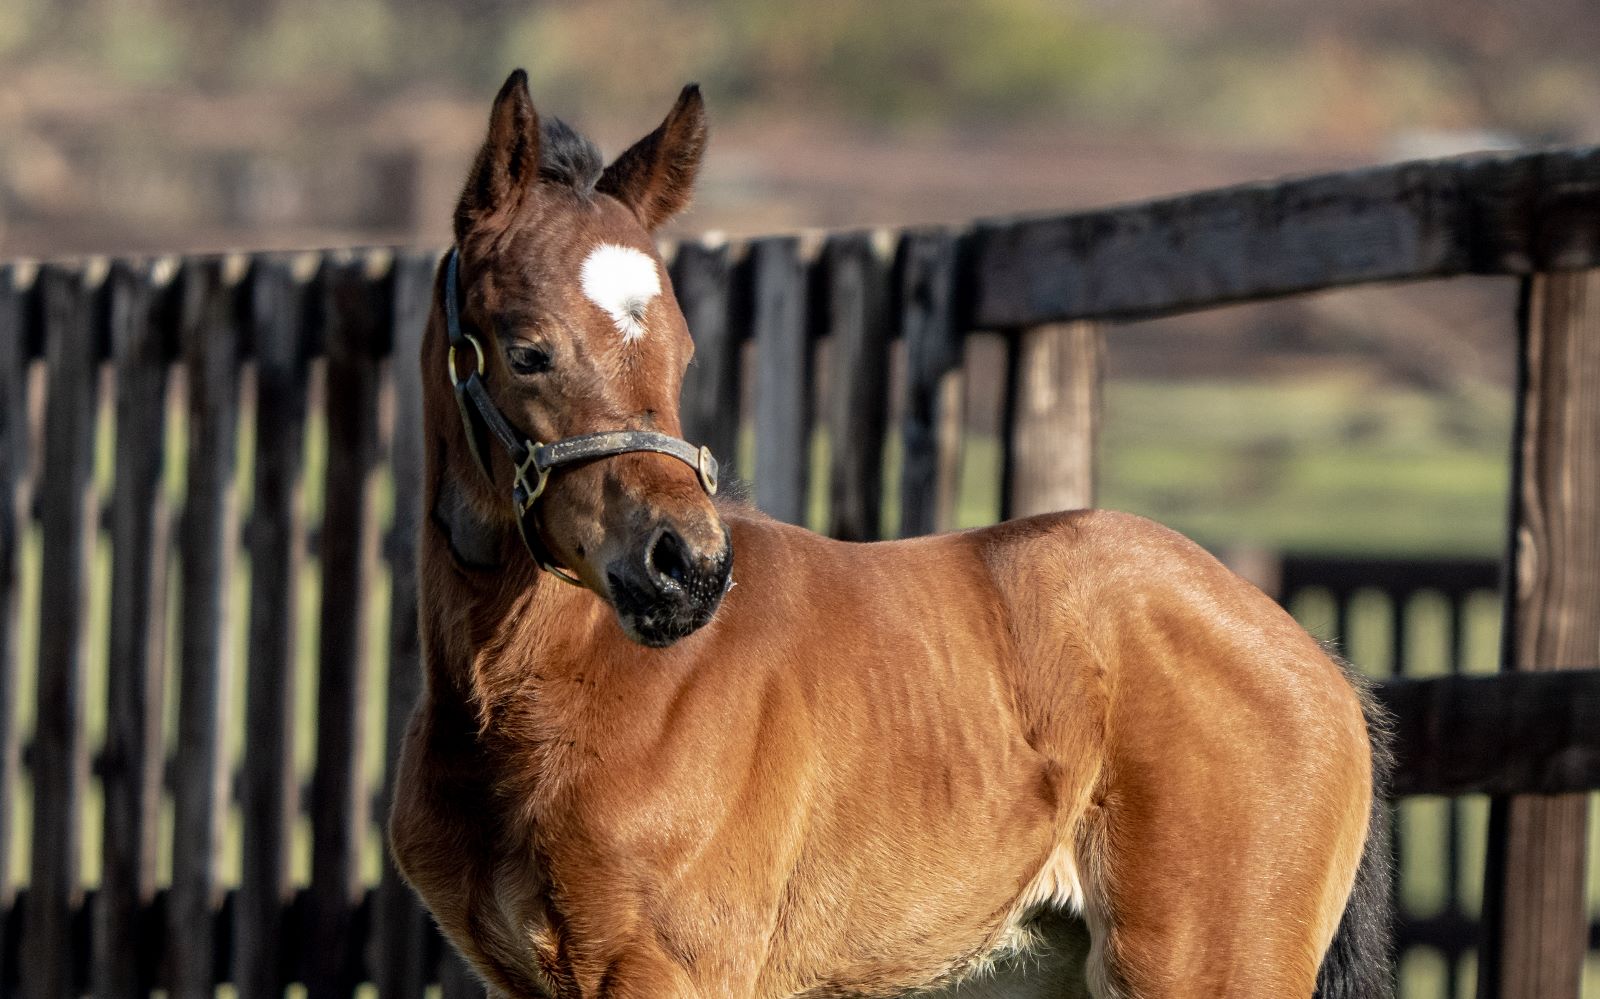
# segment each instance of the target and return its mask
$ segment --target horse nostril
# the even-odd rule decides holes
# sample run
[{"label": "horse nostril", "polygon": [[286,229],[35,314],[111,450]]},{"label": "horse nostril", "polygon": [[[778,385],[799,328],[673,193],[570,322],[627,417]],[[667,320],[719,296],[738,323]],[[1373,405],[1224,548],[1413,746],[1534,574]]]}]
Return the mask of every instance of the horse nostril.
[{"label": "horse nostril", "polygon": [[649,551],[648,562],[651,572],[659,578],[671,581],[681,587],[685,586],[689,569],[682,543],[675,533],[669,530],[663,530]]}]

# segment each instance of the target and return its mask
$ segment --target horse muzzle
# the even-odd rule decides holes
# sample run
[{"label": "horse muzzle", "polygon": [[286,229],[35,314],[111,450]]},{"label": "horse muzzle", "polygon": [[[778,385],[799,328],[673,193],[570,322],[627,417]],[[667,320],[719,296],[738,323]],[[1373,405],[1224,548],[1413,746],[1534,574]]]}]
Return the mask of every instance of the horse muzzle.
[{"label": "horse muzzle", "polygon": [[607,590],[621,626],[630,639],[655,649],[668,646],[696,631],[712,619],[730,585],[733,557],[732,546],[725,527],[721,533],[721,546],[706,551],[689,544],[675,528],[665,524],[656,527],[643,547],[611,562],[606,569]]}]

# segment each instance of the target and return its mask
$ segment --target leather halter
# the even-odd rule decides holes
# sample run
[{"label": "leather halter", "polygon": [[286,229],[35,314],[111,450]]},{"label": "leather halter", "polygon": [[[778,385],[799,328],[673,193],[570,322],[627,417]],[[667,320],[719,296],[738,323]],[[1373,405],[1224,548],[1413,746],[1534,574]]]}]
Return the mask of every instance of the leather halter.
[{"label": "leather halter", "polygon": [[[484,433],[492,434],[507,452],[515,470],[512,499],[520,536],[538,566],[570,584],[583,585],[577,577],[555,564],[538,531],[536,504],[545,491],[550,472],[556,468],[634,452],[655,452],[673,457],[693,468],[702,487],[709,496],[717,492],[718,463],[707,446],[696,447],[678,438],[652,431],[614,430],[573,436],[547,444],[531,441],[517,431],[491,400],[485,385],[486,359],[481,341],[461,328],[459,298],[459,252],[452,247],[446,265],[444,297],[449,343],[447,367],[471,453],[492,485],[493,477],[486,455]],[[458,376],[456,361],[458,349],[469,346],[475,356],[475,368],[464,377]]]}]

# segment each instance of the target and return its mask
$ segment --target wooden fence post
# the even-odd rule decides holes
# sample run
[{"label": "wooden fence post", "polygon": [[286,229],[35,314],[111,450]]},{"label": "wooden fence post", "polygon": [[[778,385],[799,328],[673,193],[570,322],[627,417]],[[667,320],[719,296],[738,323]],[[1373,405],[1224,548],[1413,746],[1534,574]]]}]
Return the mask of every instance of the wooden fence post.
[{"label": "wooden fence post", "polygon": [[688,441],[710,447],[725,469],[732,470],[737,457],[740,423],[741,338],[730,316],[730,266],[728,246],[686,242],[679,245],[672,267],[672,283],[695,343],[694,362],[685,376],[681,407],[683,431]]},{"label": "wooden fence post", "polygon": [[18,724],[17,684],[20,667],[17,642],[20,608],[20,553],[28,521],[29,494],[28,341],[27,330],[31,289],[21,285],[15,266],[0,268],[0,988],[14,976],[3,946],[12,928],[16,876],[11,861],[20,747]]},{"label": "wooden fence post", "polygon": [[[390,384],[394,398],[391,461],[395,509],[387,551],[392,583],[385,735],[385,770],[382,805],[376,821],[385,829],[394,794],[400,748],[423,686],[418,627],[417,541],[424,514],[422,508],[424,452],[422,411],[423,377],[419,364],[422,339],[432,305],[436,254],[402,254],[395,260]],[[427,981],[424,956],[426,932],[431,926],[416,896],[402,880],[389,855],[385,836],[385,860],[375,898],[371,972],[381,999],[420,999]],[[435,370],[430,377],[444,377]]]},{"label": "wooden fence post", "polygon": [[828,421],[831,458],[828,534],[845,540],[872,541],[881,538],[884,434],[888,421],[889,337],[887,309],[887,267],[875,251],[870,233],[857,232],[839,235],[826,242],[821,261],[826,277],[826,323],[831,342],[831,371]]},{"label": "wooden fence post", "polygon": [[245,707],[246,745],[241,774],[242,872],[234,909],[233,983],[241,999],[261,999],[282,995],[286,975],[284,911],[293,898],[290,849],[301,798],[294,760],[297,701],[296,652],[303,621],[301,580],[306,550],[304,451],[309,375],[307,326],[313,283],[296,274],[292,260],[265,256],[256,261],[250,277],[256,385],[256,448],[253,475],[254,508],[246,534],[251,563],[247,683]]},{"label": "wooden fence post", "polygon": [[754,333],[757,351],[755,498],[758,506],[774,518],[796,524],[806,523],[809,479],[812,375],[812,352],[808,326],[806,267],[800,258],[798,241],[791,236],[756,240],[750,245],[749,257]]},{"label": "wooden fence post", "polygon": [[366,739],[365,706],[370,670],[368,635],[378,548],[376,501],[382,442],[379,423],[379,337],[387,337],[391,307],[389,284],[370,275],[365,257],[326,266],[327,315],[325,400],[328,434],[325,505],[320,550],[323,583],[318,658],[316,762],[310,803],[313,829],[311,899],[304,981],[309,999],[348,996],[356,985],[355,960],[359,955],[355,917],[362,890],[360,861],[370,818],[369,787],[364,768]]},{"label": "wooden fence post", "polygon": [[47,789],[36,797],[32,837],[32,869],[23,942],[24,993],[34,999],[68,999],[80,993],[79,973],[86,968],[75,948],[74,917],[83,897],[80,873],[83,793],[87,782],[88,758],[84,721],[91,555],[98,525],[98,504],[93,482],[99,368],[94,327],[93,291],[83,273],[51,265],[40,272],[45,317],[48,376],[47,419],[40,491],[43,565],[40,587],[40,620],[34,767],[35,788]]},{"label": "wooden fence post", "polygon": [[1007,518],[1093,506],[1095,495],[1095,470],[1104,347],[1100,327],[1087,321],[1028,327],[1014,336],[1010,345],[1006,423],[1007,464],[1001,515]]},{"label": "wooden fence post", "polygon": [[181,352],[185,363],[188,399],[187,491],[181,537],[181,606],[177,753],[175,757],[173,876],[167,904],[166,941],[172,999],[211,999],[215,992],[216,915],[223,899],[218,860],[231,782],[225,744],[233,675],[231,594],[237,545],[238,503],[236,484],[239,370],[238,289],[227,260],[190,259],[181,270]]},{"label": "wooden fence post", "polygon": [[92,986],[96,997],[147,995],[156,970],[146,943],[145,914],[156,893],[158,823],[166,753],[162,719],[165,697],[169,527],[165,483],[169,351],[175,344],[157,301],[168,289],[158,286],[155,268],[116,263],[108,279],[116,385],[116,467],[112,499],[112,579],[107,726],[103,773],[105,803],[102,884],[96,900]]},{"label": "wooden fence post", "polygon": [[901,487],[901,536],[914,536],[954,527],[964,429],[962,364],[964,340],[955,316],[958,237],[936,230],[906,234],[901,243],[897,268],[899,280],[900,331],[905,343],[906,381],[902,427],[904,460]]},{"label": "wooden fence post", "polygon": [[[1534,274],[1524,289],[1512,525],[1513,565],[1508,595],[1505,668],[1530,671],[1592,666],[1600,655],[1600,270]],[[1480,995],[1488,999],[1577,999],[1588,940],[1585,886],[1587,794],[1517,795],[1493,801],[1485,911],[1486,947],[1480,973]]]}]

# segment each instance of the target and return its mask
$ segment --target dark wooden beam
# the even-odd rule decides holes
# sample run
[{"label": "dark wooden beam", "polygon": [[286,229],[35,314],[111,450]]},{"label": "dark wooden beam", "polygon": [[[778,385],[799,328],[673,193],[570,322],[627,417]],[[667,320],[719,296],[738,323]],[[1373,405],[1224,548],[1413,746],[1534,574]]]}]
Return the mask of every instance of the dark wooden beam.
[{"label": "dark wooden beam", "polygon": [[980,223],[975,233],[974,294],[966,328],[997,330],[1077,318],[1130,318],[1360,283],[1476,274],[1518,274],[1600,266],[1600,147],[1547,152],[1416,162],[1286,181],[1239,186],[1113,208],[1053,217]]},{"label": "dark wooden beam", "polygon": [[1545,672],[1454,675],[1422,680],[1388,680],[1378,686],[1378,697],[1393,715],[1397,761],[1394,796],[1527,793],[1554,794],[1600,789],[1600,668]]}]

